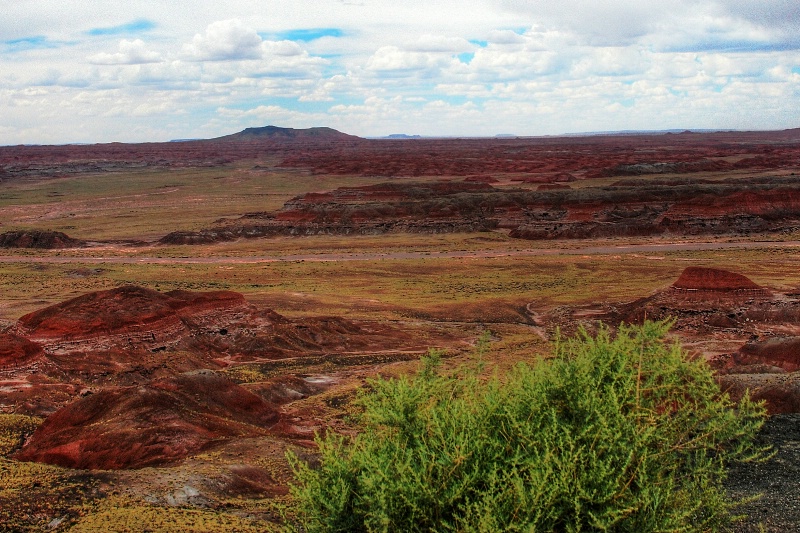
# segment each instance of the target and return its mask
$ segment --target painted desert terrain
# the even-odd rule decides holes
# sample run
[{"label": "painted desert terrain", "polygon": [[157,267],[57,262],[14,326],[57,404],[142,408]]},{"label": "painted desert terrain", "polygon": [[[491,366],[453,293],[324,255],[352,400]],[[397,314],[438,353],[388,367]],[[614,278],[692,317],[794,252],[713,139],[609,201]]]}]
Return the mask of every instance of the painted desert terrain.
[{"label": "painted desert terrain", "polygon": [[760,438],[777,452],[769,462],[734,468],[728,486],[732,496],[764,495],[743,508],[749,515],[736,531],[797,531],[800,518],[798,476],[800,429],[800,130],[486,139],[361,139],[326,128],[299,130],[267,126],[216,139],[167,143],[0,147],[0,531],[270,531],[292,521],[291,472],[286,451],[314,461],[316,434],[356,432],[354,400],[374,376],[398,376],[416,371],[420,357],[433,347],[445,353],[445,365],[454,367],[469,359],[479,338],[489,335],[488,364],[497,373],[548,354],[557,335],[647,320],[674,320],[671,336],[694,356],[709,361],[722,388],[736,400],[746,393],[765,402],[770,415]]}]

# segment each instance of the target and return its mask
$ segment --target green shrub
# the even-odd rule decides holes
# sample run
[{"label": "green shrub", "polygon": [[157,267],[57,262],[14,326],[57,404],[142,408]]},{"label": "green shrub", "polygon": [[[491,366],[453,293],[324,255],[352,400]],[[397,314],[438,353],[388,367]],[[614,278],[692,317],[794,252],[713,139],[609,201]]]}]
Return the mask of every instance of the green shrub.
[{"label": "green shrub", "polygon": [[454,375],[439,375],[437,354],[428,355],[417,377],[371,381],[371,391],[361,396],[363,432],[350,441],[333,433],[319,440],[320,464],[314,468],[290,456],[299,482],[293,489],[305,531],[494,531],[630,531],[705,531],[718,529],[730,522],[732,503],[727,501],[722,487],[727,462],[759,459],[765,451],[753,448],[753,439],[764,420],[764,408],[746,398],[736,407],[719,390],[705,362],[689,360],[679,347],[663,341],[670,324],[649,322],[639,327],[622,326],[614,337],[605,329],[593,338],[584,333],[574,339],[556,342],[553,359],[519,364],[509,376],[482,381],[476,369],[462,369]]}]

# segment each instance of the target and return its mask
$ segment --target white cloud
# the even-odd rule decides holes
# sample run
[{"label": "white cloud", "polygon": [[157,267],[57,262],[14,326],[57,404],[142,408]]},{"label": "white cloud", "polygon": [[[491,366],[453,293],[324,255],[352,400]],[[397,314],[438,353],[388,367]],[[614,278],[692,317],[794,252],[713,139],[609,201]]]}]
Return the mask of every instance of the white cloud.
[{"label": "white cloud", "polygon": [[263,56],[262,39],[255,30],[247,26],[238,19],[231,19],[212,23],[208,26],[204,34],[196,34],[190,43],[184,46],[183,50],[186,57],[191,60],[202,61],[222,61],[252,59],[257,59]]},{"label": "white cloud", "polygon": [[[324,0],[271,3],[267,8],[250,0],[153,2],[142,0],[108,0],[97,5],[75,0],[51,2],[9,1],[0,20],[0,143],[103,140],[149,140],[220,135],[269,120],[293,126],[329,125],[355,134],[377,135],[402,131],[426,134],[470,135],[504,133],[531,134],[594,130],[673,127],[724,127],[775,128],[800,126],[800,4],[795,0],[563,0],[556,2],[540,0],[370,0],[359,3]],[[309,41],[269,40],[268,35],[297,35],[320,27],[340,36]]]},{"label": "white cloud", "polygon": [[93,55],[88,58],[89,63],[100,65],[132,65],[139,64],[158,63],[163,61],[162,56],[158,53],[147,49],[145,43],[140,38],[132,41],[128,40],[121,40],[119,44],[119,51],[116,53],[101,53]]},{"label": "white cloud", "polygon": [[271,56],[289,57],[307,55],[307,54],[298,43],[286,40],[280,41],[264,41],[262,48],[265,53]]},{"label": "white cloud", "polygon": [[409,43],[405,47],[407,50],[416,52],[439,53],[460,53],[470,51],[476,47],[463,37],[449,37],[441,35],[430,34],[426,34],[421,36],[414,41]]},{"label": "white cloud", "polygon": [[368,60],[365,66],[365,70],[384,73],[423,72],[433,72],[451,62],[451,58],[447,55],[425,52],[408,51],[395,46],[385,46],[378,49]]}]

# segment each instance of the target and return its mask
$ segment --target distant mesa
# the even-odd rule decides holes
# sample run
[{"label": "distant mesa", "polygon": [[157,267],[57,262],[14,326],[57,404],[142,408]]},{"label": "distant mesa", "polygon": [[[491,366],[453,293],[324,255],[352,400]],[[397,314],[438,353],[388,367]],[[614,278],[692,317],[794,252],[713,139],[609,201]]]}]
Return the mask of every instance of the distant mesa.
[{"label": "distant mesa", "polygon": [[302,129],[287,128],[270,125],[271,126],[247,128],[239,133],[211,139],[217,141],[259,141],[263,140],[282,141],[305,141],[309,142],[332,141],[345,141],[360,140],[360,137],[346,134],[334,129],[326,127],[317,127]]},{"label": "distant mesa", "polygon": [[742,291],[766,293],[766,289],[756,284],[744,275],[739,274],[720,269],[701,267],[689,267],[684,270],[680,276],[672,285],[672,289],[680,291],[717,291],[721,292],[736,291]]},{"label": "distant mesa", "polygon": [[73,248],[85,246],[85,241],[74,239],[64,233],[55,231],[40,231],[11,231],[0,234],[0,248],[22,248],[45,249],[58,249]]}]

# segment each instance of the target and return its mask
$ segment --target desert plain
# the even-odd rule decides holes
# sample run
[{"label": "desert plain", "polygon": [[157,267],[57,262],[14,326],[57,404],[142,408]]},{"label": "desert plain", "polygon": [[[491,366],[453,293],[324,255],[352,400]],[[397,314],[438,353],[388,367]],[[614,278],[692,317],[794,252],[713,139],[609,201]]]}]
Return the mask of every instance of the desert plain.
[{"label": "desert plain", "polygon": [[777,452],[768,463],[735,468],[728,483],[732,497],[763,495],[743,508],[749,515],[737,531],[793,531],[800,522],[800,489],[797,485],[800,430],[800,130],[764,132],[694,132],[521,138],[441,139],[362,139],[325,128],[302,130],[264,126],[216,139],[167,143],[0,147],[0,531],[270,531],[291,523],[293,515],[287,449],[313,462],[316,433],[356,433],[353,401],[372,377],[412,373],[428,349],[442,349],[450,367],[468,361],[479,338],[489,336],[488,371],[502,373],[517,363],[547,356],[555,336],[648,319],[674,319],[671,336],[694,356],[709,361],[722,388],[737,399],[748,389],[771,413],[761,438]]}]

